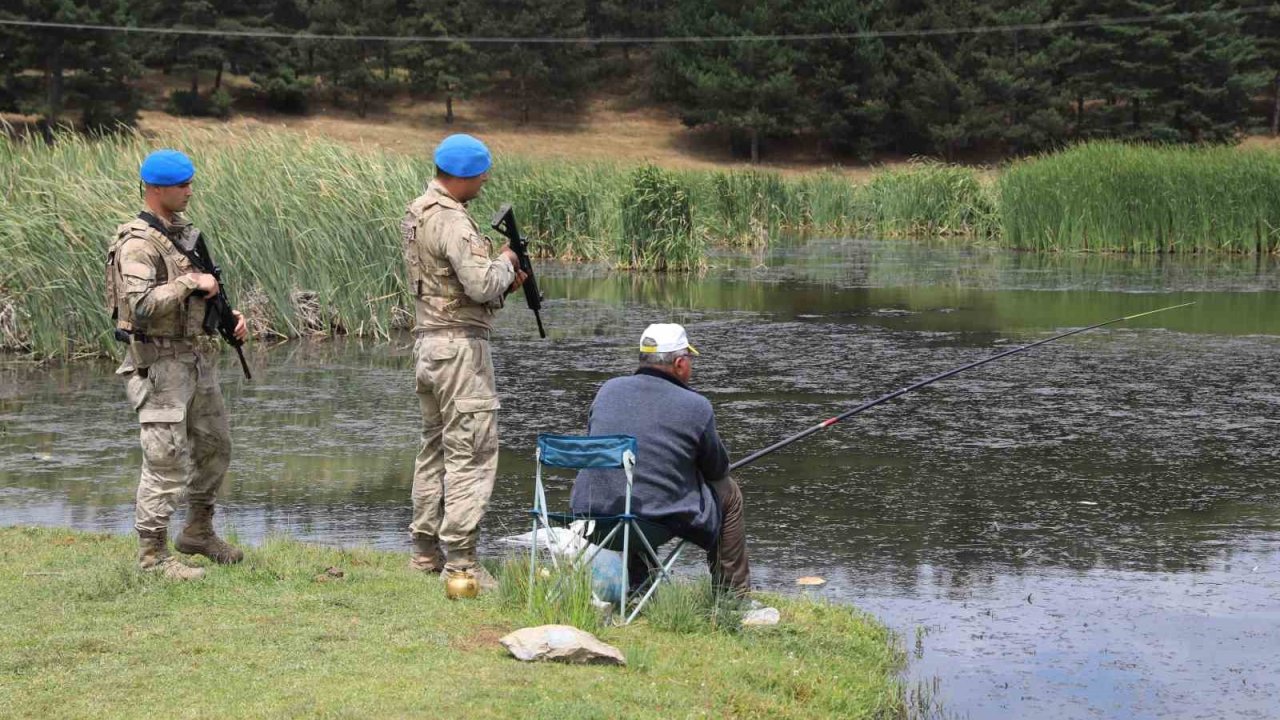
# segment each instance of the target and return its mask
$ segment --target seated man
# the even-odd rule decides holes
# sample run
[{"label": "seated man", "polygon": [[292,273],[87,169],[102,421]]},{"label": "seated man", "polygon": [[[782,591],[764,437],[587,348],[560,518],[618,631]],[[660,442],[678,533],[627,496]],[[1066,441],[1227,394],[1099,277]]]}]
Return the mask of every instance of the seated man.
[{"label": "seated man", "polygon": [[[744,595],[750,588],[741,492],[729,475],[728,454],[717,433],[711,402],[689,387],[692,357],[699,354],[689,343],[684,328],[677,324],[653,324],[644,331],[641,341],[638,370],[632,375],[607,380],[597,393],[588,416],[589,435],[625,434],[638,438],[638,455],[634,472],[632,513],[658,527],[646,534],[655,547],[675,535],[705,548],[715,587]],[[571,492],[571,508],[574,513],[622,514],[626,490],[624,470],[607,468],[580,470]],[[636,569],[642,579],[645,567],[633,561],[632,584],[636,582]]]}]

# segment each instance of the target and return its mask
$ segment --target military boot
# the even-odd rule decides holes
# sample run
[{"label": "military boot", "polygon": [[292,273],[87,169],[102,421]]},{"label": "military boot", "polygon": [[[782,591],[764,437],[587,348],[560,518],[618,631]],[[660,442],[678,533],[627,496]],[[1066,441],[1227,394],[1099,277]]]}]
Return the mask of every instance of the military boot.
[{"label": "military boot", "polygon": [[476,578],[479,589],[483,592],[490,592],[498,589],[498,581],[481,565],[478,563],[471,568],[472,575]]},{"label": "military boot", "polygon": [[175,542],[176,549],[183,553],[202,555],[220,564],[232,564],[240,562],[243,558],[243,551],[227,543],[216,535],[212,521],[214,510],[213,505],[192,505],[189,509],[187,523]]},{"label": "military boot", "polygon": [[169,555],[167,548],[167,535],[164,530],[151,532],[139,531],[139,566],[143,571],[161,573],[166,580],[194,580],[202,578],[206,572],[201,568],[188,566]]},{"label": "military boot", "polygon": [[410,569],[430,573],[442,573],[445,565],[444,555],[440,548],[438,540],[422,534],[412,534],[413,550],[409,564]]},{"label": "military boot", "polygon": [[443,575],[446,581],[451,573],[463,572],[471,574],[476,580],[480,592],[488,592],[498,589],[498,582],[484,567],[477,562],[475,550],[462,550],[456,551],[450,550],[449,559],[445,567],[446,571]]}]

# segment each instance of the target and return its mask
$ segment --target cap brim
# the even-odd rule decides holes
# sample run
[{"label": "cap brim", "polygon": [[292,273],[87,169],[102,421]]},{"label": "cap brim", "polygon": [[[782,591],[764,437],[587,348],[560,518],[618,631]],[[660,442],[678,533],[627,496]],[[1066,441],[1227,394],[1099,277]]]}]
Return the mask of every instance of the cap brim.
[{"label": "cap brim", "polygon": [[[641,353],[656,353],[663,352],[654,347],[647,347],[643,346],[639,349]],[[689,350],[692,355],[701,355],[692,345],[686,345],[685,349]]]}]

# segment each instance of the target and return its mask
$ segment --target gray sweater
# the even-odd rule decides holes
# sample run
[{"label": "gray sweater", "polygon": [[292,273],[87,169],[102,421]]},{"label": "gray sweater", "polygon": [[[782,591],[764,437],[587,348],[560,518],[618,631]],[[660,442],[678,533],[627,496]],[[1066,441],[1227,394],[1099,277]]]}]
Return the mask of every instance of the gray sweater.
[{"label": "gray sweater", "polygon": [[[632,513],[665,526],[675,534],[708,549],[716,544],[722,521],[715,496],[707,483],[727,477],[729,465],[727,452],[717,433],[711,402],[670,375],[643,367],[634,375],[610,379],[600,388],[590,410],[588,425],[589,435],[627,434],[637,437],[638,447],[632,498]],[[570,495],[573,513],[618,514],[624,512],[625,476],[621,469],[586,469],[579,472]]]}]

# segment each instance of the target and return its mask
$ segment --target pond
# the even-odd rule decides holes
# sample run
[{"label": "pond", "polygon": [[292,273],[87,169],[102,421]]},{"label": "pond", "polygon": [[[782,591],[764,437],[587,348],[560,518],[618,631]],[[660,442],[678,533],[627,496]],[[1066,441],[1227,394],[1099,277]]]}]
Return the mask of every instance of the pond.
[{"label": "pond", "polygon": [[[856,604],[901,631],[912,657],[912,682],[933,683],[946,713],[972,717],[1273,717],[1280,686],[1280,281],[1271,258],[1057,256],[868,240],[812,240],[754,254],[714,256],[705,275],[633,276],[595,267],[548,265],[540,268],[549,338],[541,341],[519,295],[502,314],[493,346],[502,400],[500,469],[482,550],[492,555],[508,552],[497,538],[525,531],[537,432],[581,432],[598,384],[633,369],[639,333],[651,321],[681,321],[703,354],[695,363],[693,385],[711,399],[732,457],[740,457],[869,399],[921,378],[1056,332],[1184,301],[1197,305],[1083,334],[954,377],[839,424],[740,470],[754,577],[761,588],[796,593],[795,577],[816,574],[829,580],[816,594]],[[409,487],[419,419],[411,378],[410,337],[389,342],[297,341],[252,350],[255,380],[243,381],[231,355],[224,357],[224,389],[231,410],[235,450],[220,517],[251,545],[276,532],[320,542],[408,550]],[[135,425],[108,363],[79,363],[40,371],[11,361],[0,368],[0,524],[36,523],[127,533],[140,458]]]}]

